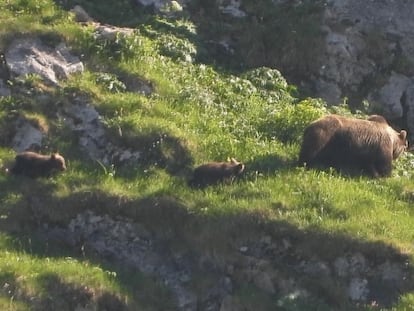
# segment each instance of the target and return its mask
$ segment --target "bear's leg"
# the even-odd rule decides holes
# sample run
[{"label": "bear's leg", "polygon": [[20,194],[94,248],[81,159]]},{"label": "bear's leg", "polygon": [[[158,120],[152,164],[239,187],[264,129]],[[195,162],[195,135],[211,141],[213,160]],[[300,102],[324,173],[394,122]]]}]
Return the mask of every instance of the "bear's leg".
[{"label": "bear's leg", "polygon": [[388,177],[391,175],[392,169],[392,161],[393,159],[392,154],[389,154],[379,153],[376,160],[374,161],[373,166],[373,171],[376,172],[377,176],[373,175],[375,177]]},{"label": "bear's leg", "polygon": [[328,135],[324,129],[315,127],[309,127],[305,132],[299,156],[299,165],[308,167],[312,167],[316,166],[318,162],[317,158],[322,149],[324,148],[329,138],[326,138]]},{"label": "bear's leg", "polygon": [[368,172],[369,176],[374,177],[372,178],[377,178],[381,177],[381,176],[377,169],[375,164],[373,163],[372,163],[368,165],[367,174]]}]

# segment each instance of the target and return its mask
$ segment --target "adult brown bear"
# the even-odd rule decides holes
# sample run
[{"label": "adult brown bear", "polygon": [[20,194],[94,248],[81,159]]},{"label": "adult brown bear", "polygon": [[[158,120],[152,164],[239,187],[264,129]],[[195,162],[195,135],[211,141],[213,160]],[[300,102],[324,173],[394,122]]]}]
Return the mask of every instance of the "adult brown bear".
[{"label": "adult brown bear", "polygon": [[398,132],[393,129],[382,116],[376,115],[372,115],[366,120],[336,115],[329,115],[312,122],[305,130],[299,157],[299,163],[308,167],[331,167],[341,170],[347,170],[361,172],[369,175],[373,177],[383,177],[390,176],[392,169],[392,161],[399,157],[408,147],[407,133],[404,129]]},{"label": "adult brown bear", "polygon": [[62,171],[66,170],[65,159],[61,155],[57,153],[53,153],[50,155],[43,155],[33,152],[28,151],[17,154],[15,158],[15,163],[9,171],[10,174],[19,175],[24,175],[33,178],[42,177],[46,177],[50,176],[53,172],[58,171]]},{"label": "adult brown bear", "polygon": [[235,177],[239,175],[244,171],[245,167],[243,163],[239,162],[232,157],[229,162],[212,162],[201,165],[194,169],[193,175],[191,180],[189,181],[189,185],[195,187],[203,187],[223,181],[227,182],[231,182]]}]

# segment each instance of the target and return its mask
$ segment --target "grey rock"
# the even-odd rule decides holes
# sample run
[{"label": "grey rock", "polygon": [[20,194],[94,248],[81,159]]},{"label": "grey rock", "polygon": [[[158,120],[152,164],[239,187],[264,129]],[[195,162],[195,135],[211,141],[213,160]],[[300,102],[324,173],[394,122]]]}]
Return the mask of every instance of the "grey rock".
[{"label": "grey rock", "polygon": [[136,1],[142,5],[147,6],[153,5],[156,8],[158,9],[165,5],[166,1],[164,0],[138,0]]},{"label": "grey rock", "polygon": [[[323,86],[326,85],[334,84],[334,93],[342,93],[342,89],[344,89],[356,91],[366,76],[372,73],[375,69],[375,63],[364,55],[364,50],[366,46],[360,34],[350,30],[345,33],[339,33],[329,30],[325,38],[325,51],[322,57],[323,61],[319,71],[319,89],[324,90]],[[325,98],[328,100],[332,100],[332,98]]]},{"label": "grey rock", "polygon": [[413,84],[412,80],[403,75],[399,74],[393,73],[386,84],[376,92],[369,96],[369,100],[383,108],[385,113],[389,118],[394,119],[403,117],[403,103],[402,99],[408,87]]},{"label": "grey rock", "polygon": [[79,214],[68,224],[67,231],[68,234],[75,232],[81,239],[88,248],[91,248],[98,254],[109,259],[114,260],[138,269],[142,272],[153,275],[161,279],[164,284],[176,295],[178,310],[193,311],[197,310],[197,296],[186,288],[185,284],[191,280],[191,272],[183,262],[177,261],[170,257],[165,256],[159,249],[148,242],[149,233],[145,232],[144,237],[140,239],[139,234],[143,233],[143,228],[132,223],[129,220],[120,218],[116,220],[107,215],[103,216],[97,215],[90,211],[86,211],[85,213]]},{"label": "grey rock", "polygon": [[240,304],[235,298],[230,295],[227,295],[223,300],[220,307],[219,311],[237,311],[241,310],[242,306]]},{"label": "grey rock", "polygon": [[130,36],[134,33],[134,29],[130,28],[122,28],[109,25],[99,24],[95,24],[95,38],[99,39],[112,41],[116,40],[119,36],[123,36],[125,37]]},{"label": "grey rock", "polygon": [[386,281],[399,282],[403,281],[404,277],[404,273],[400,265],[386,261],[384,264],[379,267],[380,272],[381,270],[382,279]]},{"label": "grey rock", "polygon": [[414,140],[414,78],[407,87],[405,91],[405,102],[404,100],[403,105],[405,112],[406,122],[409,135],[409,140],[412,141]]},{"label": "grey rock", "polygon": [[79,139],[79,143],[92,159],[100,161],[103,165],[109,165],[114,162],[137,161],[141,156],[141,152],[134,150],[125,149],[118,147],[109,141],[107,137],[104,124],[102,118],[93,106],[80,100],[72,105],[64,105],[59,113],[62,120],[74,131],[78,133]]},{"label": "grey rock", "polygon": [[4,97],[9,96],[11,95],[11,91],[9,87],[7,85],[3,80],[0,80],[0,97]]},{"label": "grey rock", "polygon": [[16,152],[20,152],[25,151],[31,149],[37,149],[41,147],[42,142],[43,138],[43,134],[39,129],[35,127],[28,121],[24,119],[19,118],[16,123],[16,133],[12,140],[12,144],[13,148]]},{"label": "grey rock", "polygon": [[271,274],[270,276],[269,273],[265,272],[259,272],[254,276],[254,280],[253,281],[256,286],[261,289],[265,292],[269,294],[274,294],[276,293],[276,289],[272,280]]},{"label": "grey rock", "polygon": [[340,103],[342,99],[342,92],[340,88],[337,83],[331,82],[329,82],[325,80],[317,80],[315,83],[315,88],[319,96],[321,97],[329,104],[335,105]]},{"label": "grey rock", "polygon": [[331,272],[329,266],[325,263],[321,261],[310,261],[308,262],[302,262],[302,264],[301,264],[303,272],[309,275],[316,276],[326,276],[330,275]]},{"label": "grey rock", "polygon": [[46,81],[55,85],[59,84],[59,80],[66,79],[72,74],[83,71],[84,67],[80,59],[72,54],[64,43],[59,44],[53,48],[45,44],[39,38],[21,38],[13,41],[7,49],[5,53],[6,62],[12,76],[19,77],[29,74],[36,74],[43,78]]},{"label": "grey rock", "polygon": [[219,3],[219,9],[220,9],[222,13],[230,15],[233,17],[238,18],[242,18],[247,16],[246,12],[242,11],[240,7],[243,1],[239,0],[220,0]]},{"label": "grey rock", "polygon": [[357,278],[353,278],[350,282],[348,289],[348,294],[351,300],[356,301],[366,301],[367,298],[369,293],[368,285],[368,281],[365,279]]},{"label": "grey rock", "polygon": [[348,275],[349,271],[349,263],[347,259],[343,257],[338,257],[334,262],[334,266],[336,274],[341,277],[345,277]]},{"label": "grey rock", "polygon": [[361,253],[357,253],[353,255],[352,255],[349,260],[349,271],[351,275],[355,276],[359,275],[364,274],[367,272],[369,267],[365,258]]},{"label": "grey rock", "polygon": [[[402,102],[402,97],[413,82],[412,77],[413,68],[406,69],[414,64],[414,22],[411,13],[414,9],[414,2],[402,0],[384,1],[334,0],[328,0],[324,8],[323,19],[320,25],[325,35],[325,42],[321,49],[320,59],[321,67],[310,75],[310,83],[318,96],[322,97],[330,104],[340,103],[342,97],[351,97],[355,95],[360,99],[366,98],[389,119],[401,118],[405,119],[410,131],[414,130],[413,101]],[[407,65],[400,67],[396,66],[401,60]],[[386,81],[384,85],[381,81]]]},{"label": "grey rock", "polygon": [[246,246],[241,246],[239,249],[240,252],[243,253],[247,253],[249,250],[250,249]]}]

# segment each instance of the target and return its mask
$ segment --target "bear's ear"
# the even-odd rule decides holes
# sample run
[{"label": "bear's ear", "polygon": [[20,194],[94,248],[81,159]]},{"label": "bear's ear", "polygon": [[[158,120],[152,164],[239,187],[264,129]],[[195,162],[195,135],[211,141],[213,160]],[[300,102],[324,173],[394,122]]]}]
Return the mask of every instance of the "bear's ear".
[{"label": "bear's ear", "polygon": [[232,164],[238,165],[240,162],[239,163],[236,159],[232,158],[230,159]]},{"label": "bear's ear", "polygon": [[237,166],[238,172],[240,173],[244,171],[245,167],[246,166],[242,163],[239,163]]},{"label": "bear's ear", "polygon": [[407,136],[407,132],[405,130],[401,130],[400,134],[399,135],[400,139],[402,140],[406,140]]}]

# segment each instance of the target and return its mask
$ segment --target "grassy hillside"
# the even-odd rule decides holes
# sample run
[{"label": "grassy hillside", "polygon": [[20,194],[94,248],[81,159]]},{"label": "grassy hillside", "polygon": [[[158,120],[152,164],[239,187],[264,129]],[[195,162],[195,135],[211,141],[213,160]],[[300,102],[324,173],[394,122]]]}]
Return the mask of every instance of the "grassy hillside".
[{"label": "grassy hillside", "polygon": [[[363,177],[347,177],[332,171],[305,170],[295,166],[303,130],[308,123],[329,111],[351,114],[346,107],[327,108],[319,99],[296,99],[295,87],[288,84],[276,69],[256,68],[232,74],[210,57],[196,26],[188,17],[170,18],[152,16],[126,1],[78,1],[97,21],[135,28],[134,35],[111,41],[95,39],[93,27],[76,24],[68,10],[75,2],[56,3],[51,0],[11,0],[0,2],[0,51],[4,51],[15,37],[37,36],[47,42],[65,42],[85,64],[86,72],[71,77],[59,87],[51,87],[35,76],[10,81],[13,96],[0,98],[0,165],[7,165],[15,155],[11,147],[15,119],[24,117],[48,129],[42,153],[58,150],[67,158],[68,171],[49,179],[34,180],[0,174],[0,310],[72,310],[85,305],[91,310],[177,310],[175,299],[167,285],[155,278],[100,256],[82,247],[75,248],[60,241],[49,240],[38,234],[39,229],[66,225],[79,213],[89,209],[98,215],[122,216],[145,227],[173,253],[188,253],[197,258],[207,258],[218,271],[232,265],[233,299],[247,310],[349,310],[358,309],[409,310],[414,308],[414,282],[411,278],[413,259],[414,218],[412,207],[414,198],[413,157],[408,153],[397,161],[391,178],[374,180]],[[390,295],[383,301],[359,303],[350,301],[341,283],[333,275],[312,277],[292,268],[292,264],[311,261],[332,262],[339,256],[360,253],[373,265],[377,262],[406,262],[407,278],[396,289],[379,288]],[[77,96],[84,96],[96,108],[105,122],[108,139],[122,146],[142,150],[142,160],[136,163],[104,165],[90,159],[78,143],[78,137],[56,115],[59,105],[69,104]],[[283,255],[260,253],[260,257],[271,263],[275,279],[293,280],[311,294],[289,299],[281,286],[272,295],[237,271],[241,249],[252,249],[264,240],[287,245]],[[199,191],[186,186],[191,167],[207,161],[223,161],[232,156],[246,164],[247,170],[243,177],[232,184],[217,185]],[[146,81],[154,88],[150,96],[129,91],[124,82],[130,77]],[[191,285],[198,294],[209,288],[209,280],[200,267],[195,269]]]}]

